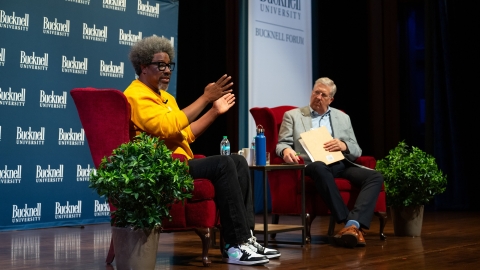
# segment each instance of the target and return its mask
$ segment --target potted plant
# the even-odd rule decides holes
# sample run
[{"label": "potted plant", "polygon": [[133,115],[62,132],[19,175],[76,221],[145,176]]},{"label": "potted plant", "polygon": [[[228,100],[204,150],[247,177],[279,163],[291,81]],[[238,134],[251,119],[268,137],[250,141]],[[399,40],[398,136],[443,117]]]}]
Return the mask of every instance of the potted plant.
[{"label": "potted plant", "polygon": [[394,149],[390,150],[388,155],[384,158],[377,161],[376,170],[383,174],[386,194],[387,204],[390,208],[394,225],[394,231],[396,236],[420,236],[423,220],[424,205],[427,203],[437,194],[443,193],[446,188],[447,178],[438,167],[434,157],[428,154],[417,147],[410,147],[402,140]]},{"label": "potted plant", "polygon": [[143,132],[129,142],[123,144],[114,150],[110,157],[104,157],[96,172],[90,176],[90,187],[96,190],[99,195],[107,197],[112,208],[111,214],[112,236],[116,258],[117,269],[154,269],[156,262],[156,256],[159,236],[164,218],[171,218],[169,211],[172,204],[190,197],[193,189],[193,179],[189,174],[187,164],[171,157],[172,152],[165,146],[164,142],[155,137],[151,137]]}]

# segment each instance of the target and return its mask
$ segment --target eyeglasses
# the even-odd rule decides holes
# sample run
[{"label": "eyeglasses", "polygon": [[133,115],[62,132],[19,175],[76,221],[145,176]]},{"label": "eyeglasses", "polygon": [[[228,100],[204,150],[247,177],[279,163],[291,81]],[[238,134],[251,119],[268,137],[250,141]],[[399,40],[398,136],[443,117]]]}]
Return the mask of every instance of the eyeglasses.
[{"label": "eyeglasses", "polygon": [[330,96],[325,93],[319,91],[315,91],[312,93],[316,96],[321,95],[322,98],[327,99],[325,98],[330,98]]},{"label": "eyeglasses", "polygon": [[175,67],[175,63],[173,62],[172,62],[168,64],[164,62],[152,62],[149,64],[153,64],[157,65],[158,70],[161,71],[166,71],[164,70],[168,67],[170,71],[173,71]]}]

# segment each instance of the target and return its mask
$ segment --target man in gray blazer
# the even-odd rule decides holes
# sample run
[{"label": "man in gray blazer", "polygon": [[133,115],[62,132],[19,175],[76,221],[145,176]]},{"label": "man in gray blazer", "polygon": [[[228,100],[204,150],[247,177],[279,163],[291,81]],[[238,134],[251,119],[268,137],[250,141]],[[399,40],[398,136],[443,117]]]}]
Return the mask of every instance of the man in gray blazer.
[{"label": "man in gray blazer", "polygon": [[[275,152],[288,163],[298,163],[299,159],[298,155],[302,157],[306,164],[305,174],[313,179],[317,190],[336,219],[337,223],[345,223],[345,227],[336,234],[333,239],[336,244],[352,248],[356,246],[365,246],[366,242],[360,229],[369,229],[374,209],[383,181],[383,176],[378,172],[352,163],[361,155],[362,151],[356,140],[349,116],[341,111],[330,106],[337,89],[333,81],[326,77],[316,80],[311,94],[309,106],[295,109],[285,112],[279,134],[279,139]],[[333,138],[322,146],[328,151],[342,151],[346,159],[327,165],[321,161],[312,162],[299,142],[300,134],[324,125],[329,131]],[[342,199],[334,180],[335,176],[345,178],[361,190],[352,211],[348,210]]]}]

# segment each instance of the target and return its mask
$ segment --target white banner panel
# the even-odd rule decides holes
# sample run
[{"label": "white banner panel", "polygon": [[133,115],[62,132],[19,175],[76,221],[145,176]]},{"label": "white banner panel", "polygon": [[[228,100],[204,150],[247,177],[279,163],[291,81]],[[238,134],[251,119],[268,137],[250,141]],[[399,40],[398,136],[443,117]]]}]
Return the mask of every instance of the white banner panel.
[{"label": "white banner panel", "polygon": [[[311,0],[249,0],[248,51],[249,108],[256,107],[274,107],[283,105],[302,106],[308,105],[310,92],[313,84],[312,77],[312,66],[311,59],[312,55],[311,42]],[[249,140],[255,135],[255,122],[249,113]]]}]

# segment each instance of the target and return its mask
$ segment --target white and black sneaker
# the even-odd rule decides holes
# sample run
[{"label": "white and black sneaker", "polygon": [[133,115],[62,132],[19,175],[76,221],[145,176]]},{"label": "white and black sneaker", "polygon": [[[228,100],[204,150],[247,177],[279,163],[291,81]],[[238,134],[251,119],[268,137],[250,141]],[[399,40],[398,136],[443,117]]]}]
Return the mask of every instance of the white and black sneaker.
[{"label": "white and black sneaker", "polygon": [[269,262],[269,260],[266,256],[255,253],[254,251],[245,244],[237,245],[229,245],[227,244],[223,253],[222,261],[228,263],[233,264],[248,265],[252,265],[265,264]]},{"label": "white and black sneaker", "polygon": [[256,237],[252,235],[252,236],[247,242],[249,248],[256,253],[262,255],[266,256],[268,259],[277,258],[281,256],[281,253],[278,251],[274,249],[266,248],[261,245],[256,241]]}]

